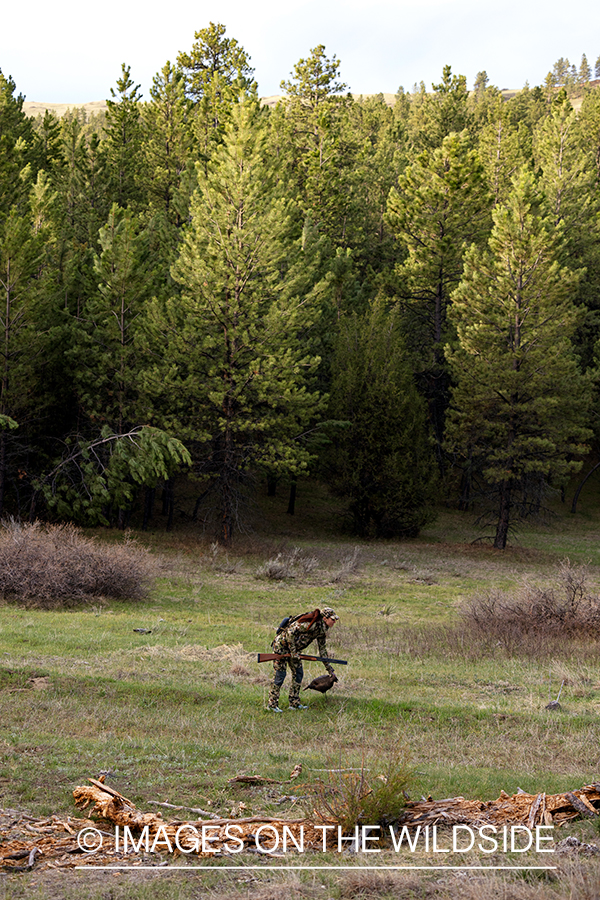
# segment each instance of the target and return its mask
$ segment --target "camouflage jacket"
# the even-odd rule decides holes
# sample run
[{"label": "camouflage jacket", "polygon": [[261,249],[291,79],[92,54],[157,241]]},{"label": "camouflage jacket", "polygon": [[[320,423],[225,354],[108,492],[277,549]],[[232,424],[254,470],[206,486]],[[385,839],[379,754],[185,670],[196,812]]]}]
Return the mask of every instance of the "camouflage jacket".
[{"label": "camouflage jacket", "polygon": [[[292,655],[301,654],[316,638],[318,647],[318,655],[322,657],[328,657],[326,642],[327,627],[320,617],[312,626],[307,622],[293,622],[276,637],[272,645],[274,652],[279,653],[288,652]],[[325,667],[329,672],[332,667],[326,663]]]}]

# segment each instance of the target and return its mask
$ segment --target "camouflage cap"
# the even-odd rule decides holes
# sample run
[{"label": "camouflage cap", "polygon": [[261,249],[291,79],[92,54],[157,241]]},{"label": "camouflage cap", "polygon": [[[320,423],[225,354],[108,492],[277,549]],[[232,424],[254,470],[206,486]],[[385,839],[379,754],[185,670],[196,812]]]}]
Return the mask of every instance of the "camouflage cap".
[{"label": "camouflage cap", "polygon": [[323,617],[331,619],[334,621],[339,621],[339,616],[335,613],[333,609],[329,607],[323,607],[320,611]]}]

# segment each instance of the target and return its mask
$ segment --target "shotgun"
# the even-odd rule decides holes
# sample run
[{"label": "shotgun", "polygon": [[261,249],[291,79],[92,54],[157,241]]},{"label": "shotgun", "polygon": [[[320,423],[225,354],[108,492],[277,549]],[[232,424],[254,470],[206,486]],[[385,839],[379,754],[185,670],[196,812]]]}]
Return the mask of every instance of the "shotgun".
[{"label": "shotgun", "polygon": [[[330,658],[325,658],[317,656],[305,655],[299,654],[298,658],[302,660],[315,661],[326,663],[347,665],[348,661]],[[257,660],[259,663],[269,661],[276,661],[274,660],[289,658],[292,654],[261,653],[257,653]]]}]

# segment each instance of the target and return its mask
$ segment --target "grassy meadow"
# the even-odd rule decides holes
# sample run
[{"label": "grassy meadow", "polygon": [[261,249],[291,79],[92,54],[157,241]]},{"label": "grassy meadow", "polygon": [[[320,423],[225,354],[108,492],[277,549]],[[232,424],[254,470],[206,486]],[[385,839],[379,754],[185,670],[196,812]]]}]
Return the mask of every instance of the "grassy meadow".
[{"label": "grassy meadow", "polygon": [[[285,516],[286,497],[257,497],[252,530],[226,552],[186,525],[167,535],[158,516],[155,531],[135,535],[156,561],[158,577],[149,601],[100,601],[56,610],[6,603],[0,607],[0,807],[37,815],[76,814],[71,791],[105,771],[107,782],[149,812],[151,800],[210,810],[221,816],[269,815],[293,818],[309,815],[315,804],[314,786],[333,769],[364,769],[374,778],[395,758],[410,764],[409,795],[493,799],[503,790],[553,793],[577,788],[600,777],[600,641],[577,639],[552,643],[481,641],[460,614],[461,603],[488,590],[518,591],[524,583],[554,583],[561,560],[588,567],[588,590],[600,592],[600,508],[594,488],[584,495],[576,517],[558,502],[547,524],[528,524],[504,553],[478,541],[472,515],[441,509],[438,519],[415,540],[361,543],[338,534],[332,501],[315,485],[300,489],[296,517]],[[593,859],[565,854],[467,854],[451,864],[558,866],[557,872],[503,873],[499,872],[279,871],[261,858],[262,872],[116,873],[71,872],[0,874],[0,897],[146,898],[245,897],[267,900],[288,897],[445,897],[486,898],[597,897],[600,869]],[[337,669],[339,683],[327,696],[305,693],[310,706],[305,712],[288,711],[284,684],[281,716],[265,710],[271,664],[256,664],[255,652],[267,650],[281,618],[328,603],[342,617],[328,640],[330,654],[350,661]],[[381,865],[432,865],[450,862],[419,854],[384,852],[375,859]],[[372,865],[373,856],[320,854],[303,865]],[[561,829],[585,842],[598,840],[597,824],[586,820]],[[283,783],[258,786],[228,783],[241,773],[262,775]],[[317,663],[305,663],[305,682],[323,671]],[[544,709],[563,684],[559,712]],[[98,531],[98,541],[119,542],[123,535]],[[300,779],[285,783],[297,763],[304,767]],[[268,577],[283,568],[288,578]]]}]

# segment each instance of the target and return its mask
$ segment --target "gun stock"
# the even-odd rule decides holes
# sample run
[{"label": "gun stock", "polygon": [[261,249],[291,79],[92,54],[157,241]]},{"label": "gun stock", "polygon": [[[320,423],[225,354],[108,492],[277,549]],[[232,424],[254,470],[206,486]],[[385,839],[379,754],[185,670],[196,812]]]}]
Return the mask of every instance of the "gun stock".
[{"label": "gun stock", "polygon": [[[317,656],[305,655],[300,654],[299,656],[300,660],[315,661],[332,664],[347,665],[349,661],[331,658],[325,658]],[[289,658],[291,654],[259,653],[257,653],[257,661],[260,663],[268,661],[272,661]]]}]

